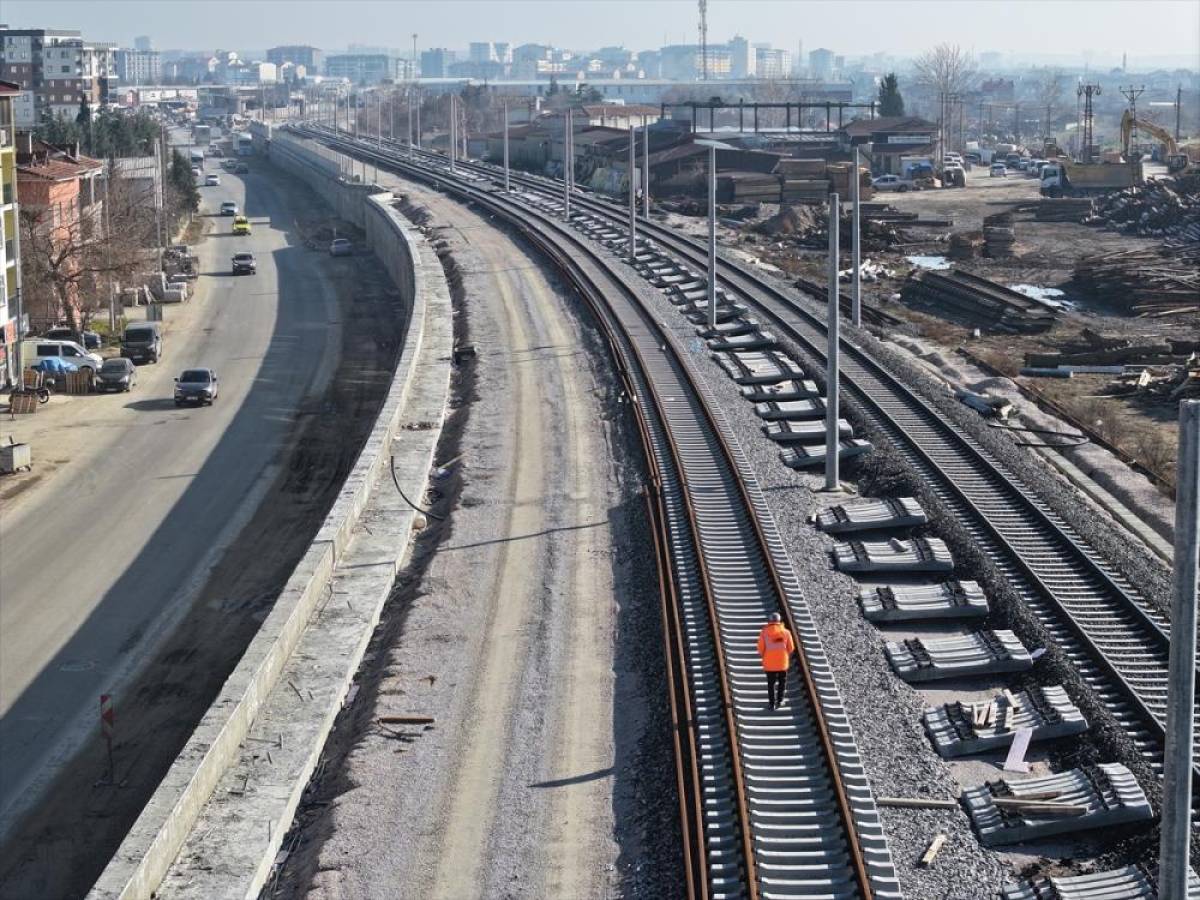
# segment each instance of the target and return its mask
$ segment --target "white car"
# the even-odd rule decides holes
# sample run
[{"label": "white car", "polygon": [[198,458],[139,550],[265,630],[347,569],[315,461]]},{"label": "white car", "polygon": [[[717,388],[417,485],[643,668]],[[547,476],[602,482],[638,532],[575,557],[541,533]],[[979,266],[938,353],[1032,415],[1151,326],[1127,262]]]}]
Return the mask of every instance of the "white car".
[{"label": "white car", "polygon": [[205,181],[205,186],[219,186],[221,183],[219,174],[211,173],[206,176]]},{"label": "white car", "polygon": [[232,201],[226,201],[221,204],[220,211],[220,216],[237,216],[239,213],[238,205]]},{"label": "white car", "polygon": [[902,193],[909,191],[912,187],[911,179],[906,179],[896,175],[889,175],[878,176],[872,182],[873,188],[878,191],[894,191]]},{"label": "white car", "polygon": [[1001,163],[993,163],[990,168],[990,177],[1006,177],[1007,173],[1007,167]]},{"label": "white car", "polygon": [[64,362],[73,363],[79,370],[90,369],[94,372],[99,371],[103,361],[99,355],[87,351],[75,341],[44,339],[30,339],[22,342],[22,358],[27,366],[43,359],[54,357],[62,359]]}]

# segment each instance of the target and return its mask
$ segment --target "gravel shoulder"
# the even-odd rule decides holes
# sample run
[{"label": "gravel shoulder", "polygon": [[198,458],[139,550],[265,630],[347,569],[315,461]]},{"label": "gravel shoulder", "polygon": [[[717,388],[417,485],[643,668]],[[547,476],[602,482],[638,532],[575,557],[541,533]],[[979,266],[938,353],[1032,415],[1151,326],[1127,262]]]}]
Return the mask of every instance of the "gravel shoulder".
[{"label": "gravel shoulder", "polygon": [[[659,621],[638,489],[641,476],[619,417],[605,359],[576,319],[574,301],[521,245],[474,212],[409,183],[391,185],[423,212],[456,289],[457,340],[477,348],[455,375],[455,410],[438,452],[447,469],[433,501],[437,519],[418,542],[412,566],[401,575],[361,672],[357,699],[339,720],[325,753],[324,773],[311,784],[289,841],[293,851],[268,896],[328,899],[366,896],[427,897],[664,896],[648,887],[645,861],[662,850],[676,806],[653,773],[672,777],[668,725],[655,676]],[[382,716],[428,714],[436,723],[417,730],[380,724]]]}]

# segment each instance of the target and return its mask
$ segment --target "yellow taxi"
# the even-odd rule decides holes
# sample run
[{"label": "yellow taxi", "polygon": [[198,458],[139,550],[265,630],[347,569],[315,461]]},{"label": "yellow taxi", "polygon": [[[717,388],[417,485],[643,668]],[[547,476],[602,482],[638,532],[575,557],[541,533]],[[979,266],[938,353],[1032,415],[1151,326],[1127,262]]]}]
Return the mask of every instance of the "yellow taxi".
[{"label": "yellow taxi", "polygon": [[251,234],[251,226],[247,217],[243,216],[235,216],[231,231],[235,235],[247,235]]}]

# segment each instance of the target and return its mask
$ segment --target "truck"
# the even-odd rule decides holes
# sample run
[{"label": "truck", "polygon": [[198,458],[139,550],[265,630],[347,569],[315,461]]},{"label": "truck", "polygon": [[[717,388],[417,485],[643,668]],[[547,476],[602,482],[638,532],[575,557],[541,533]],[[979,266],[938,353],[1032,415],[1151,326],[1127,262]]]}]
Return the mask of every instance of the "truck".
[{"label": "truck", "polygon": [[240,133],[236,135],[234,142],[236,155],[241,156],[249,156],[254,154],[253,141],[251,134]]},{"label": "truck", "polygon": [[1040,193],[1048,197],[1083,197],[1126,188],[1143,183],[1141,162],[1099,163],[1084,164],[1060,158],[1044,166],[1041,174]]},{"label": "truck", "polygon": [[193,126],[192,131],[192,143],[199,146],[207,146],[211,140],[211,126],[198,124]]}]

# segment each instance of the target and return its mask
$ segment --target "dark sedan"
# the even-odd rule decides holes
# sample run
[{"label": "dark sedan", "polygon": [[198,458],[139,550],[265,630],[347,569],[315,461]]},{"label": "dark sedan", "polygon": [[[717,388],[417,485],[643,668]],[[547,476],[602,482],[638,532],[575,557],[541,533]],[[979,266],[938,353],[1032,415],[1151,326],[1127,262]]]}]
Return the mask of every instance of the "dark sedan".
[{"label": "dark sedan", "polygon": [[195,403],[201,405],[211,405],[218,397],[218,378],[213,370],[199,368],[184,370],[180,376],[175,379],[174,402],[178,406],[188,403]]},{"label": "dark sedan", "polygon": [[96,388],[98,392],[106,392],[110,391],[127,392],[136,384],[136,367],[132,361],[127,358],[118,357],[105,360],[96,375]]}]

